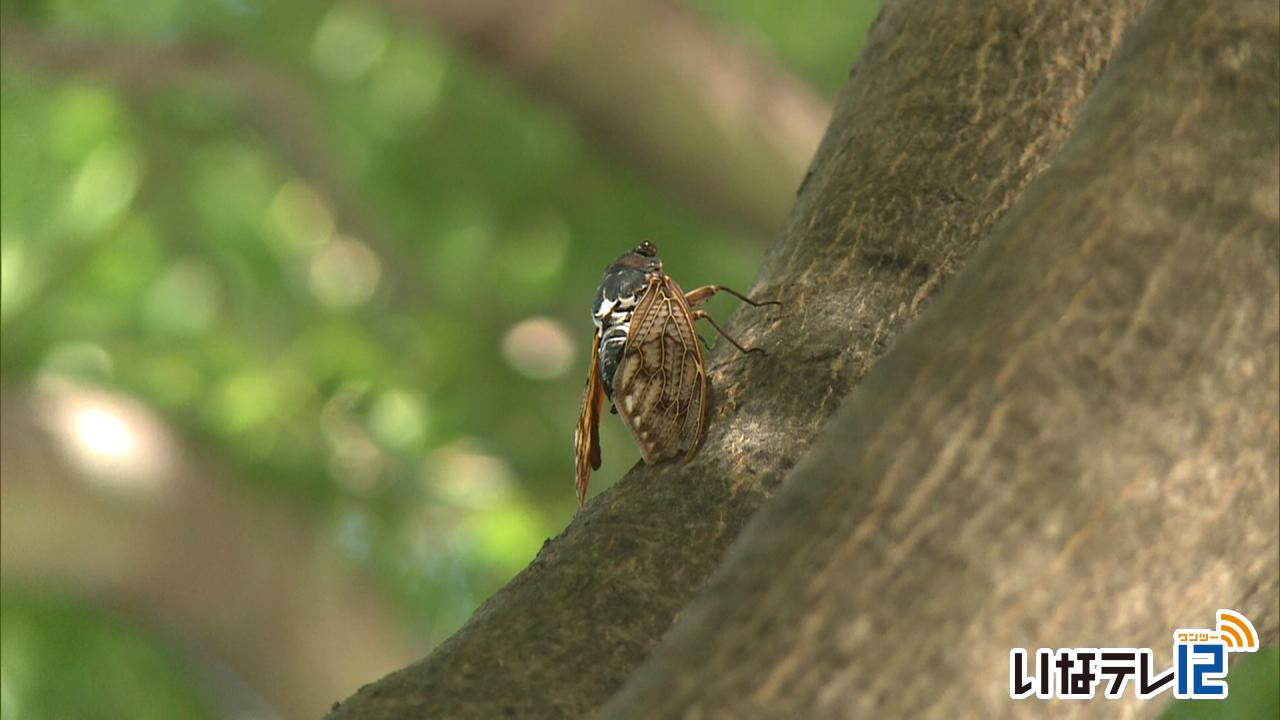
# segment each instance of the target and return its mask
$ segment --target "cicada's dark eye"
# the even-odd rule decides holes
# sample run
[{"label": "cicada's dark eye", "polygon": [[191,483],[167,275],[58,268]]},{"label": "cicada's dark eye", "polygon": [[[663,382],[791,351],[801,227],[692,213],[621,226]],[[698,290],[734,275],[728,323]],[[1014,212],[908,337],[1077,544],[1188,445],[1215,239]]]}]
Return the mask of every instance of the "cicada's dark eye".
[{"label": "cicada's dark eye", "polygon": [[657,249],[655,245],[650,242],[646,241],[636,247],[633,252],[639,255],[652,258],[657,256]]}]

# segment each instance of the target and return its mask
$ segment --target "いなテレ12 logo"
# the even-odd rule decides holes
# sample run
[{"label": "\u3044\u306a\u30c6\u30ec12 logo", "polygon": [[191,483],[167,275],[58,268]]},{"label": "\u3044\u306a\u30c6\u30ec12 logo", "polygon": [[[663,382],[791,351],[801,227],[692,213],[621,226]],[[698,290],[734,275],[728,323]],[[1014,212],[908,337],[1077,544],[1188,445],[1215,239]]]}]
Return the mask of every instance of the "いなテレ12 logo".
[{"label": "\u3044\u306a\u30c6\u30ec12 logo", "polygon": [[1105,699],[1118,699],[1131,689],[1138,699],[1150,699],[1173,687],[1176,699],[1221,699],[1227,697],[1227,654],[1234,652],[1255,652],[1259,646],[1258,635],[1253,625],[1243,614],[1227,609],[1219,609],[1216,629],[1194,628],[1176,630],[1173,634],[1174,665],[1162,671],[1153,670],[1152,649],[1126,647],[1037,649],[1030,665],[1028,651],[1023,648],[1011,649],[1009,659],[1010,697],[1017,700],[1033,697],[1041,699],[1093,699],[1100,688]]}]

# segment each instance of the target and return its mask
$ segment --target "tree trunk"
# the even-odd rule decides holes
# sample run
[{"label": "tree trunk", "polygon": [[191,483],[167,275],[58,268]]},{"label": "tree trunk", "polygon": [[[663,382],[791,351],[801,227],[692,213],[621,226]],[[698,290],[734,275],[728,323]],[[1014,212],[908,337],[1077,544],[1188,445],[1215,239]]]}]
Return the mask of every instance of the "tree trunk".
[{"label": "tree trunk", "polygon": [[[581,716],[597,711],[650,654],[680,614],[666,645],[635,674],[605,714],[793,717],[1007,712],[1007,649],[1017,645],[1165,644],[1174,626],[1210,621],[1217,606],[1242,610],[1272,642],[1277,635],[1277,203],[1277,44],[1275,8],[1242,2],[1232,14],[1190,2],[1161,2],[1142,17],[1122,60],[1106,74],[1071,145],[1059,153],[1111,55],[1143,2],[918,2],[888,3],[867,41],[794,209],[752,292],[787,303],[781,314],[747,308],[729,330],[771,353],[763,360],[713,353],[713,414],[703,451],[688,465],[636,467],[611,491],[593,501],[539,557],[430,657],[367,687],[334,711],[332,718]],[[747,520],[786,478],[783,495],[759,516],[699,601],[685,610]],[[898,344],[897,335],[982,242],[981,254]],[[831,414],[891,344],[892,353],[796,466]],[[1055,169],[1023,195],[1052,160]]]},{"label": "tree trunk", "polygon": [[[843,407],[819,445],[772,503],[748,527],[729,558],[662,647],[609,705],[606,717],[954,717],[961,709],[975,717],[1091,717],[1122,711],[1111,701],[1014,704],[1007,695],[1010,647],[1152,647],[1160,670],[1171,666],[1170,636],[1178,627],[1213,627],[1218,607],[1234,608],[1252,619],[1266,643],[1278,640],[1280,485],[1278,238],[1280,234],[1280,17],[1270,1],[1237,3],[1234,12],[1192,0],[1155,3],[1140,19],[1092,95],[1075,136],[993,232],[991,239]],[[1126,715],[1152,715],[1168,702],[1137,702],[1128,692]]]}]

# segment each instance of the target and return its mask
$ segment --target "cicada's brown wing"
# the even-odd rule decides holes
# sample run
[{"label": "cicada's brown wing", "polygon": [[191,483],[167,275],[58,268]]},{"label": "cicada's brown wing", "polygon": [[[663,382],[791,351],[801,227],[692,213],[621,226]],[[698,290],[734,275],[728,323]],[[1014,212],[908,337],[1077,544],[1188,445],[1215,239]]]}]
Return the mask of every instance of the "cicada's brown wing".
[{"label": "cicada's brown wing", "polygon": [[601,462],[599,435],[599,421],[604,395],[604,386],[599,373],[599,346],[600,336],[597,332],[593,345],[590,361],[590,367],[579,420],[575,434],[576,488],[580,507],[584,504],[591,474],[593,470],[599,469]]},{"label": "cicada's brown wing", "polygon": [[705,422],[707,387],[705,368],[691,312],[678,285],[664,274],[656,273],[650,277],[646,290],[637,305],[631,319],[627,342],[614,377],[613,398],[619,413],[639,444],[646,463],[654,463],[681,455],[691,456],[701,441]]}]

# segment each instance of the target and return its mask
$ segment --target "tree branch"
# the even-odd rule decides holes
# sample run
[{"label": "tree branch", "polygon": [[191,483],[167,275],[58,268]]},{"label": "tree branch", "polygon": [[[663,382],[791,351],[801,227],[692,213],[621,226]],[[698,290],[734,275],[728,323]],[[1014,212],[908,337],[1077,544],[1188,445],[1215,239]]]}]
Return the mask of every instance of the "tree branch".
[{"label": "tree branch", "polygon": [[745,344],[767,348],[768,359],[741,359],[716,351],[711,357],[712,406],[707,436],[700,454],[686,465],[637,466],[610,491],[592,500],[561,536],[547,543],[533,564],[484,604],[461,630],[423,661],[365,687],[331,714],[332,718],[476,717],[578,717],[597,710],[654,648],[677,614],[701,587],[731,541],[802,455],[834,409],[930,297],[963,262],[1032,178],[1042,171],[1074,125],[1082,102],[1141,3],[1077,2],[934,3],[922,0],[888,4],[867,42],[795,206],[750,295],[784,300],[783,313],[750,309],[734,316],[728,327]]},{"label": "tree branch", "polygon": [[335,557],[324,529],[276,503],[241,496],[208,458],[189,457],[190,447],[179,448],[174,468],[143,495],[123,497],[95,490],[61,457],[39,424],[50,400],[22,387],[6,386],[0,396],[0,460],[0,564],[5,580],[92,598],[161,632],[177,633],[252,688],[282,717],[315,717],[329,706],[332,694],[349,691],[367,676],[407,662],[422,646],[406,636],[397,613],[371,583]]},{"label": "tree branch", "polygon": [[379,0],[402,17],[447,34],[563,110],[590,139],[646,172],[655,183],[679,200],[759,238],[772,237],[784,217],[829,118],[830,104],[775,63],[709,27],[680,6],[658,1],[541,0]]},{"label": "tree branch", "polygon": [[[1166,0],[1147,10],[1098,85],[1070,142],[996,228],[989,242],[852,396],[808,460],[749,527],[707,589],[686,611],[667,641],[602,713],[607,717],[927,717],[1098,716],[1099,705],[1075,702],[1014,704],[1008,697],[1009,648],[1152,646],[1159,668],[1170,667],[1169,634],[1177,627],[1210,627],[1220,606],[1245,612],[1269,644],[1280,639],[1280,313],[1280,174],[1280,11],[1268,0],[1209,6],[1194,0]],[[1107,715],[1152,716],[1164,703],[1139,702],[1129,692],[1123,706],[1107,701]]]}]

